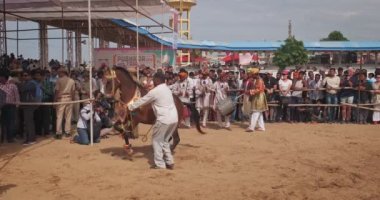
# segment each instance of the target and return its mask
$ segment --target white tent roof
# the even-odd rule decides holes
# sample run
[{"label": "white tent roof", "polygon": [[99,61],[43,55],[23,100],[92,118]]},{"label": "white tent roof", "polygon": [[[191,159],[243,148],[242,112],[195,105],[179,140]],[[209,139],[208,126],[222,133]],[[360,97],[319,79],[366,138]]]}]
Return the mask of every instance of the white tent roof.
[{"label": "white tent roof", "polygon": [[[43,20],[62,19],[62,9],[64,13],[64,19],[71,19],[80,20],[87,19],[87,12],[88,0],[5,0],[5,8],[7,15],[7,20],[26,18],[36,20]],[[92,14],[91,13],[93,19],[113,19],[134,18],[136,15],[136,0],[91,0]],[[170,12],[170,7],[165,4],[165,1],[159,0],[138,0],[140,14],[147,16],[151,16]],[[3,1],[0,0],[0,9],[3,10]]]}]

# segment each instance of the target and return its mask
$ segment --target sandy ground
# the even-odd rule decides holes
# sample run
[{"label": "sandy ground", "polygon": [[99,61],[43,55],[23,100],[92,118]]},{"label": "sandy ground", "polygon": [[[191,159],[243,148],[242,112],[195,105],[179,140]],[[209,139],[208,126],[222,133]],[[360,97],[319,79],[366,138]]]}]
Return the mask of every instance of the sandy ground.
[{"label": "sandy ground", "polygon": [[[380,199],[380,127],[372,125],[351,125],[267,124],[267,131],[248,134],[236,123],[231,131],[207,129],[208,135],[200,135],[192,129],[180,129],[182,140],[175,153],[176,170],[155,170],[149,169],[152,159],[152,152],[150,141],[143,143],[141,139],[133,141],[135,148],[135,153],[132,158],[126,156],[121,147],[123,142],[119,136],[113,136],[92,147],[70,144],[68,139],[57,141],[50,138],[41,139],[34,146],[24,147],[18,144],[1,144],[0,149],[0,199],[135,199],[171,199],[175,200],[184,199],[334,199]],[[150,126],[140,126],[141,134]]]}]

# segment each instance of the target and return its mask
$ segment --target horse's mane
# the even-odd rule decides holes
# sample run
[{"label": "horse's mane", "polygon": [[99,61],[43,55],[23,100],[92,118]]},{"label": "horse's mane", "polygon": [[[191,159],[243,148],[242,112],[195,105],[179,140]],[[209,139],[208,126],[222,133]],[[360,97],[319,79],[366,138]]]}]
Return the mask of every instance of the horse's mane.
[{"label": "horse's mane", "polygon": [[116,65],[115,70],[119,70],[123,72],[130,78],[133,83],[135,83],[142,93],[143,92],[147,92],[146,90],[141,83],[137,82],[133,76],[128,70],[123,67],[119,67],[117,66]]}]

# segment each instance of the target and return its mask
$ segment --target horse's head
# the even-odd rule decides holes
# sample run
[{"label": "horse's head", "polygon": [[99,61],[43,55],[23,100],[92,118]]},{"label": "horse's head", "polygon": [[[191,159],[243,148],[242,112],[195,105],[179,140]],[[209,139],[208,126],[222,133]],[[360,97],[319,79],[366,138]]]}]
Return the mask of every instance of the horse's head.
[{"label": "horse's head", "polygon": [[137,83],[133,79],[132,75],[126,70],[124,68],[116,67],[116,68],[105,71],[104,75],[105,93],[106,97],[111,98],[115,100],[115,104],[114,108],[115,112],[115,117],[114,121],[121,121],[127,130],[131,128],[126,124],[130,117],[127,111],[127,104],[135,97],[135,93],[137,88]]},{"label": "horse's head", "polygon": [[110,98],[114,98],[117,90],[120,88],[120,81],[117,76],[115,70],[109,69],[111,70],[107,70],[104,75],[105,83],[105,95]]}]

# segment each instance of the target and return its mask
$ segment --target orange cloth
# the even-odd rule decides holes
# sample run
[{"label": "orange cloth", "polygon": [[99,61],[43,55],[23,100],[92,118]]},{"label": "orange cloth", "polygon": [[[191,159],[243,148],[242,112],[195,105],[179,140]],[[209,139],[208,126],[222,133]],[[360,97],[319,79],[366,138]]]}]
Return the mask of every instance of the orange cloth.
[{"label": "orange cloth", "polygon": [[247,71],[248,74],[258,74],[260,71],[260,69],[258,68],[248,68]]},{"label": "orange cloth", "polygon": [[265,85],[262,79],[260,78],[252,82],[252,86],[249,88],[254,88],[249,91],[251,95],[260,94],[258,93],[263,93],[265,90]]}]

